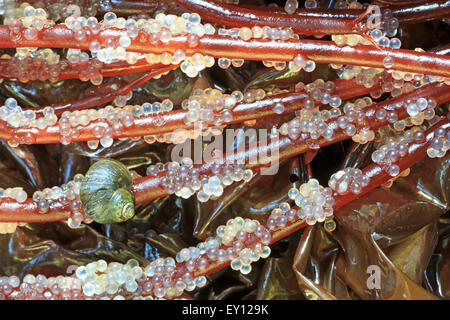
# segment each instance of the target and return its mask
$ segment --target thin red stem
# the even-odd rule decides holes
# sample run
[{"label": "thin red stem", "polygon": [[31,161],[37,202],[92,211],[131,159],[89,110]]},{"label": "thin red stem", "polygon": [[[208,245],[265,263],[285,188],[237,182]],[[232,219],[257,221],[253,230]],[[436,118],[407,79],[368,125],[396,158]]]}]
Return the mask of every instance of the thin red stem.
[{"label": "thin red stem", "polygon": [[[178,65],[163,66],[165,65],[152,65],[152,70],[144,74],[127,84],[115,90],[86,98],[70,102],[50,105],[54,110],[56,115],[60,115],[66,111],[72,111],[85,109],[99,106],[106,103],[113,101],[116,97],[125,95],[129,92],[157,76],[178,68]],[[41,113],[45,107],[33,108],[29,109],[34,110],[37,114]]]},{"label": "thin red stem", "polygon": [[[120,135],[115,135],[114,138],[134,137],[139,136],[156,135],[171,132],[182,129],[188,130],[195,128],[191,125],[186,125],[183,120],[187,112],[186,110],[176,110],[155,116],[155,115],[144,116],[136,119],[134,125],[124,129]],[[284,103],[285,107],[284,113],[290,113],[300,109],[301,103],[307,96],[303,93],[287,93],[274,96],[252,103],[242,103],[237,105],[233,110],[233,121],[230,123],[237,123],[276,115],[273,110],[273,106],[278,102]],[[33,135],[36,144],[60,143],[60,138],[59,129],[58,125],[52,126],[42,130],[35,128],[13,129],[8,127],[4,121],[0,121],[0,139],[5,140],[9,140],[15,137],[20,137],[25,136],[30,133]],[[368,88],[356,84],[352,81],[342,80],[336,81],[336,93],[343,99],[347,99],[366,94],[378,90],[379,86]],[[108,126],[104,120],[97,120],[84,127],[79,126],[80,136],[72,141],[84,141],[97,140],[93,134],[92,129],[96,126]],[[93,105],[100,97],[82,99]],[[59,110],[67,110],[68,103],[59,106]],[[157,125],[158,117],[162,118],[164,125],[160,126]],[[75,106],[70,108],[74,110]]]},{"label": "thin red stem", "polygon": [[198,0],[174,0],[175,3],[186,10],[198,13],[204,20],[213,22],[230,27],[237,27],[268,26],[274,28],[285,28],[289,27],[293,29],[294,33],[305,35],[323,35],[360,33],[351,19],[338,19],[325,14],[319,15],[300,16],[296,14],[288,14],[275,11],[256,10],[218,2],[214,1]]},{"label": "thin red stem", "polygon": [[[360,45],[352,47],[339,47],[330,41],[312,40],[301,40],[293,39],[278,42],[261,39],[253,39],[245,41],[227,36],[213,35],[206,35],[201,38],[198,46],[194,48],[189,48],[186,36],[177,36],[164,45],[157,45],[146,42],[141,42],[139,36],[133,40],[128,50],[143,53],[156,53],[161,54],[165,52],[173,53],[178,49],[183,49],[188,56],[198,53],[218,58],[223,57],[231,59],[240,59],[264,61],[291,61],[299,54],[318,63],[337,64],[346,64],[379,68],[384,68],[383,60],[387,57],[392,57],[394,61],[393,69],[406,72],[417,73],[450,77],[450,57],[431,53],[400,49],[395,50],[387,48],[381,50],[370,46]],[[49,47],[88,49],[90,39],[79,41],[74,41],[73,31],[62,25],[58,25],[47,29],[42,30],[37,40],[27,40],[22,38],[15,42],[10,38],[8,26],[0,26],[0,48],[31,47]],[[112,28],[108,28],[100,32],[95,38],[103,44],[108,38],[118,40],[122,35],[126,35],[126,31]]]},{"label": "thin red stem", "polygon": [[[408,0],[403,2],[391,3],[387,6],[381,7],[381,10],[389,9],[392,13],[392,17],[397,18],[401,24],[408,24],[424,22],[448,17],[450,14],[450,0],[428,1],[421,0],[415,1]],[[350,20],[355,19],[364,13],[365,10],[359,9],[336,9],[314,8],[300,8],[296,10],[295,15],[291,15],[295,19],[303,19],[311,17],[326,17],[334,19],[346,19]],[[287,15],[287,14],[282,7],[264,7],[260,6],[244,5],[243,7],[251,10],[255,12],[264,11],[275,12]],[[213,21],[218,23],[227,25],[228,19],[224,22]],[[280,27],[289,27],[289,25],[284,25]]]},{"label": "thin red stem", "polygon": [[[151,64],[145,61],[145,59],[140,59],[134,64],[130,64],[125,61],[116,61],[111,63],[105,64],[103,68],[100,70],[103,77],[111,77],[129,74],[149,71],[162,66],[161,64]],[[61,71],[62,72],[58,75],[58,79],[79,79],[79,72],[81,68],[85,68],[89,63],[83,64],[78,64],[74,66],[70,66]],[[0,59],[0,77],[4,79],[13,79],[17,78],[17,74],[14,74],[9,70],[7,68],[11,61],[10,59]]]}]

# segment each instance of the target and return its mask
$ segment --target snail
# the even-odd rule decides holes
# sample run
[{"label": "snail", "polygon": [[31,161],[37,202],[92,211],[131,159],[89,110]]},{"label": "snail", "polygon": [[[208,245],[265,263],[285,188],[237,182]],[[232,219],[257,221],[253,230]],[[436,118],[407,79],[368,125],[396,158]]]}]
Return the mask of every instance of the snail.
[{"label": "snail", "polygon": [[108,159],[104,159],[93,164],[89,169],[81,185],[80,192],[80,198],[84,208],[85,213],[98,223],[116,223],[126,221],[134,216],[134,209],[135,203],[134,196],[131,189],[132,185],[132,178],[127,168],[121,163],[115,160]]}]

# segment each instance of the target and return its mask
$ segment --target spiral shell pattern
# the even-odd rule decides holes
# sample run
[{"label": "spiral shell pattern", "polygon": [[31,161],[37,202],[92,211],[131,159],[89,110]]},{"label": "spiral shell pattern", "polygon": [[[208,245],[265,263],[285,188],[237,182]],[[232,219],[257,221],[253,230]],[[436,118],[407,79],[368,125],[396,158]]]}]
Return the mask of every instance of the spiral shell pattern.
[{"label": "spiral shell pattern", "polygon": [[134,216],[135,199],[131,189],[132,187],[132,178],[128,170],[123,164],[118,161],[110,159],[105,159],[97,162],[92,165],[86,174],[80,190],[80,198],[84,208],[85,213],[91,217],[95,221],[101,224],[122,222],[128,220]]}]

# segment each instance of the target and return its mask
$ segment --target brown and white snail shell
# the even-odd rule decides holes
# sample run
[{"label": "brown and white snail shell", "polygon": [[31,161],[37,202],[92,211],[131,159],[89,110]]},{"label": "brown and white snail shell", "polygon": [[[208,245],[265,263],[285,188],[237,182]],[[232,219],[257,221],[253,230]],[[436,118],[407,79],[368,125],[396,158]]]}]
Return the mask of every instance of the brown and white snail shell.
[{"label": "brown and white snail shell", "polygon": [[134,216],[135,199],[131,189],[132,187],[132,178],[128,170],[123,164],[118,161],[110,159],[105,159],[97,162],[92,165],[86,174],[80,189],[80,198],[84,208],[85,213],[91,217],[95,221],[101,224],[122,222],[128,220]]}]

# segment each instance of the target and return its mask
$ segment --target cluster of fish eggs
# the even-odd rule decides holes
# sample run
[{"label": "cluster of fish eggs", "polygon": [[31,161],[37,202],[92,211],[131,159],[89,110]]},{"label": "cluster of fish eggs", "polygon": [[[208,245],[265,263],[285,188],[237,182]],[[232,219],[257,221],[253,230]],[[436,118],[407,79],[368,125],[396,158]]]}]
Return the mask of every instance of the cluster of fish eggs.
[{"label": "cluster of fish eggs", "polygon": [[91,297],[95,295],[110,294],[114,295],[121,289],[133,293],[139,288],[136,280],[142,279],[143,271],[136,260],[131,260],[125,265],[115,262],[108,264],[103,259],[90,263],[85,266],[81,266],[76,269],[75,274],[76,276],[81,282],[83,294],[88,297]]},{"label": "cluster of fish eggs", "polygon": [[189,125],[194,125],[199,128],[205,128],[209,125],[219,125],[231,122],[233,118],[232,112],[230,111],[237,103],[242,101],[244,96],[240,91],[235,91],[230,94],[223,94],[220,90],[208,88],[204,90],[199,89],[195,90],[191,96],[182,102],[182,108],[188,111],[187,112],[184,118],[184,122]]},{"label": "cluster of fish eggs", "polygon": [[[341,114],[339,107],[342,102],[341,97],[332,94],[335,90],[335,84],[331,81],[326,82],[321,79],[319,79],[307,85],[300,83],[296,84],[296,91],[300,91],[305,90],[309,96],[302,101],[303,109],[296,113],[296,117],[288,122],[281,125],[279,129],[280,134],[289,136],[292,139],[296,139],[301,135],[306,135],[306,142],[310,148],[318,148],[317,141],[321,136],[330,141],[333,137],[335,128],[327,123],[328,120],[339,117]],[[320,104],[328,104],[333,108],[330,110],[324,110],[320,111],[317,106]],[[343,128],[349,125],[353,126],[346,121]],[[356,128],[354,133],[356,133]]]},{"label": "cluster of fish eggs", "polygon": [[8,61],[5,71],[13,78],[15,78],[21,82],[25,83],[31,80],[42,80],[40,81],[48,80],[55,83],[59,78],[61,71],[68,66],[67,62],[60,60],[60,56],[50,48],[40,49],[33,47],[23,47],[21,48],[16,48],[16,54],[12,58],[9,54],[4,54],[0,57]]},{"label": "cluster of fish eggs", "polygon": [[347,167],[346,169],[340,170],[332,175],[329,180],[328,185],[331,189],[341,195],[351,192],[354,194],[359,194],[362,190],[362,188],[368,185],[370,181],[370,177],[363,173],[360,169]]},{"label": "cluster of fish eggs", "polygon": [[[120,135],[124,129],[133,125],[136,119],[151,115],[160,115],[163,112],[167,112],[173,110],[173,103],[168,98],[160,102],[150,103],[145,103],[141,105],[125,105],[127,101],[131,98],[131,92],[125,96],[118,96],[114,101],[115,104],[120,106],[116,107],[109,105],[104,108],[84,110],[71,112],[66,110],[58,121],[60,136],[60,141],[64,144],[68,144],[80,135],[79,126],[85,127],[94,122],[100,120],[102,122],[92,127],[92,135],[99,140],[92,140],[87,143],[88,147],[92,149],[96,149],[100,143],[104,147],[108,147],[112,145],[114,135]],[[158,116],[156,119],[159,125],[163,125],[164,121],[162,117]]]},{"label": "cluster of fish eggs", "polygon": [[12,187],[14,188],[9,188],[3,189],[5,188],[0,188],[0,199],[5,198],[9,198],[14,200],[18,202],[19,203],[24,203],[27,199],[27,195],[26,191],[24,191],[22,187]]},{"label": "cluster of fish eggs", "polygon": [[390,176],[394,177],[400,175],[400,169],[396,162],[402,157],[406,156],[409,151],[409,144],[410,144],[416,141],[422,141],[424,138],[424,130],[420,127],[416,126],[408,130],[398,132],[396,136],[386,136],[383,141],[372,154],[371,158],[373,162],[379,164]]},{"label": "cluster of fish eggs", "polygon": [[427,155],[431,158],[440,158],[444,157],[446,153],[450,148],[450,130],[446,130],[442,128],[438,128],[440,129],[436,130],[435,136],[431,141],[429,148],[427,150]]},{"label": "cluster of fish eggs", "polygon": [[[198,267],[196,262],[201,253],[199,253],[196,260],[192,260],[194,268],[176,268],[174,259],[170,257],[168,258],[158,258],[145,267],[144,272],[147,277],[142,283],[142,289],[145,293],[157,298],[172,298],[180,295],[185,291],[192,291],[196,288],[200,288],[206,286],[207,280],[205,276],[194,277],[193,274]],[[200,257],[199,261],[203,261]],[[207,265],[201,265],[202,267]]]},{"label": "cluster of fish eggs", "polygon": [[0,119],[7,122],[8,125],[13,128],[18,128],[29,127],[41,129],[45,129],[46,127],[54,125],[57,121],[57,117],[54,113],[54,109],[50,107],[43,108],[43,117],[37,117],[36,112],[32,110],[23,110],[18,104],[16,99],[12,98],[5,99],[4,105],[0,107]]},{"label": "cluster of fish eggs", "polygon": [[297,213],[300,219],[304,219],[307,224],[313,225],[317,222],[323,222],[328,217],[333,216],[333,207],[334,201],[332,189],[328,187],[322,187],[316,179],[311,179],[306,183],[302,184],[299,189],[295,188],[291,188],[288,193],[289,198],[295,201],[295,203],[299,208]]},{"label": "cluster of fish eggs", "polygon": [[251,272],[251,263],[257,261],[261,258],[265,258],[269,256],[271,251],[269,245],[271,241],[271,235],[268,229],[262,225],[256,220],[248,219],[244,219],[240,217],[236,217],[227,221],[226,225],[222,225],[217,228],[216,233],[219,244],[223,244],[224,246],[228,246],[228,250],[222,252],[231,260],[230,267],[234,270],[239,271],[243,274],[247,274]]},{"label": "cluster of fish eggs", "polygon": [[212,164],[211,169],[212,175],[200,174],[200,170],[194,167],[192,159],[188,158],[183,158],[180,163],[176,162],[172,162],[164,164],[160,163],[147,167],[147,175],[156,176],[159,172],[166,171],[165,176],[161,178],[161,186],[165,189],[167,193],[176,195],[186,199],[197,193],[197,197],[200,202],[205,202],[211,199],[220,197],[224,191],[224,187],[230,185],[234,182],[243,181],[248,181],[253,177],[253,173],[250,169],[244,170],[243,164],[235,163],[237,164],[228,163],[223,165],[216,163]]},{"label": "cluster of fish eggs", "polygon": [[300,219],[301,212],[296,210],[290,206],[288,202],[282,202],[277,208],[273,209],[267,221],[267,226],[271,231],[275,231],[281,229],[285,227],[290,223],[292,223]]}]

